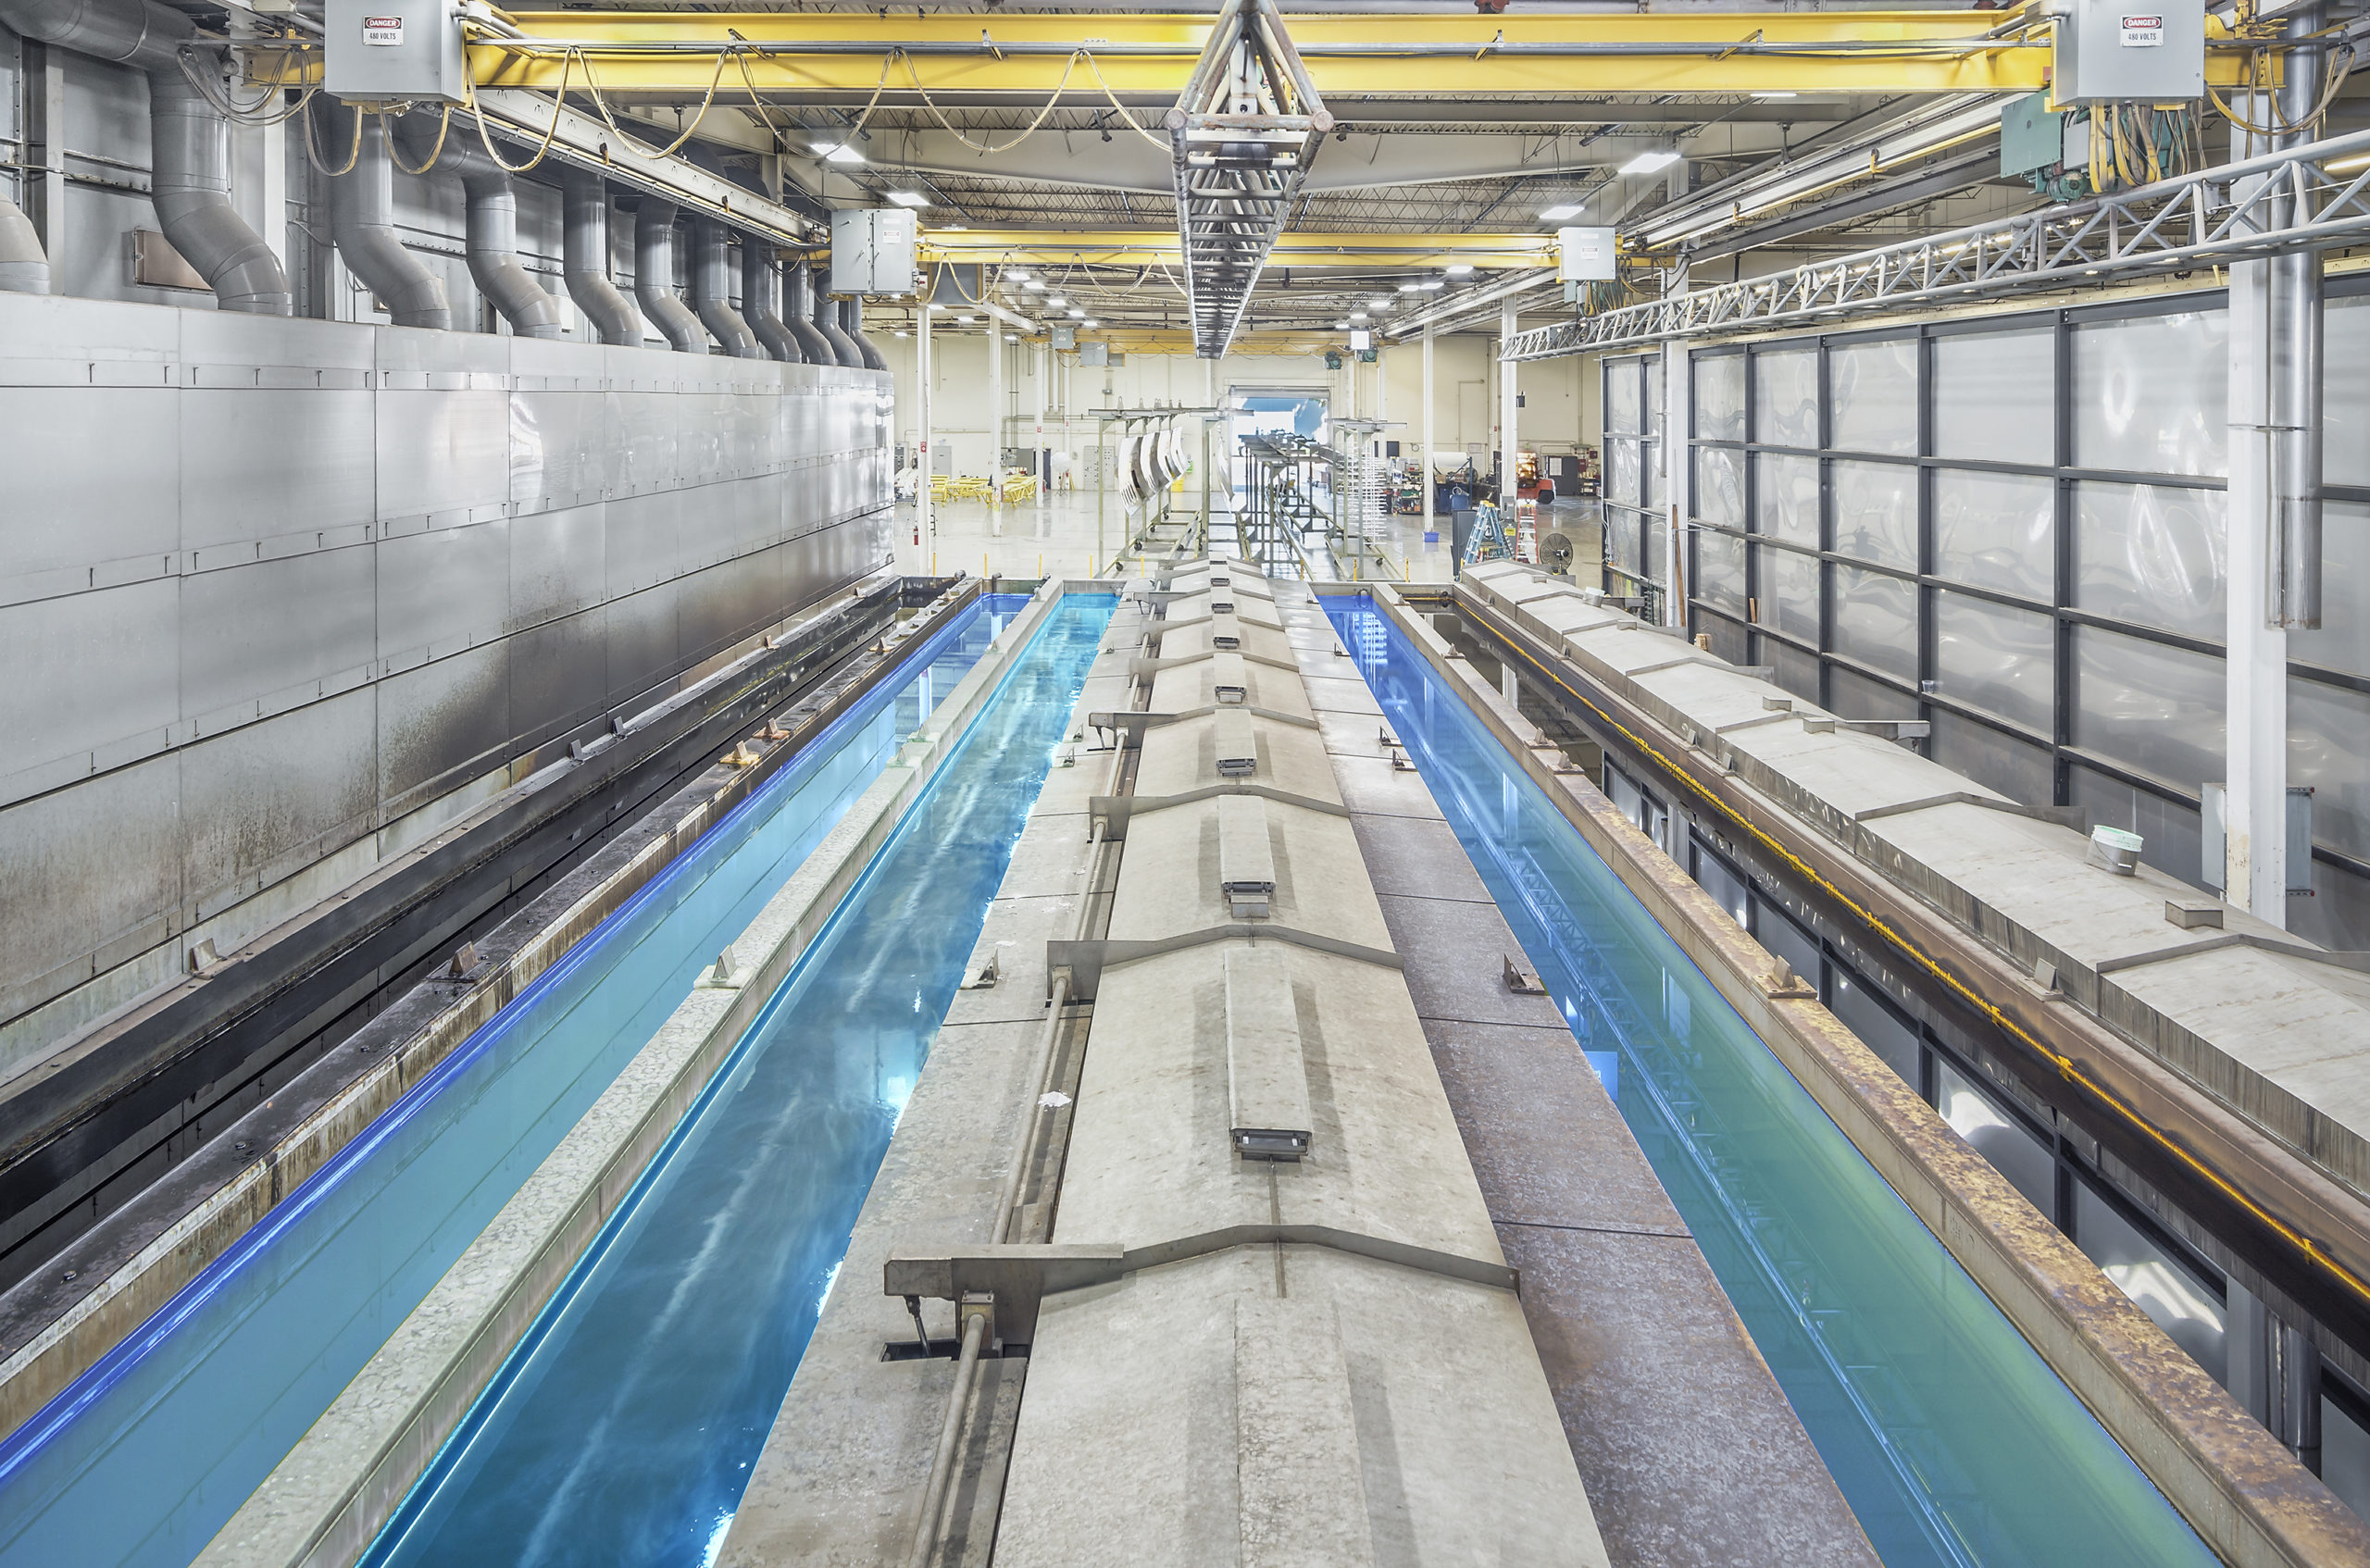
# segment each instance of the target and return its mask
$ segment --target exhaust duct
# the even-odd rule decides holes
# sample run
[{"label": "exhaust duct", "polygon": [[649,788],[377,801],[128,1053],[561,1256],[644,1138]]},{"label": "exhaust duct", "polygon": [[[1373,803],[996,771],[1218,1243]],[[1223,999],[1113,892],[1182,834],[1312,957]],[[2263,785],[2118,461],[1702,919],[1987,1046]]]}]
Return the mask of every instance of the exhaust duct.
[{"label": "exhaust duct", "polygon": [[47,294],[50,291],[50,268],[36,230],[23,212],[5,197],[0,197],[0,292]]},{"label": "exhaust duct", "polygon": [[631,346],[643,342],[643,326],[638,312],[610,279],[610,207],[605,181],[597,174],[572,169],[567,172],[564,193],[564,272],[569,294],[588,322],[589,335],[604,344]]},{"label": "exhaust duct", "polygon": [[705,331],[699,319],[676,293],[676,205],[645,195],[638,200],[636,211],[636,297],[644,317],[658,328],[677,352],[703,355],[709,353]]},{"label": "exhaust duct", "polygon": [[712,219],[698,217],[693,222],[694,271],[693,282],[698,318],[726,354],[735,357],[761,358],[767,355],[748,324],[730,303],[730,270],[725,227]]},{"label": "exhaust duct", "polygon": [[[181,69],[181,50],[203,43],[193,23],[181,13],[149,0],[0,0],[0,21],[21,36],[105,61],[128,65],[143,71],[149,80],[152,145],[151,197],[164,237],[214,290],[220,308],[249,314],[291,315],[292,302],[287,275],[270,248],[231,207],[229,198],[229,124]],[[221,76],[221,56],[200,46],[190,68]]]},{"label": "exhaust duct", "polygon": [[810,268],[805,262],[786,262],[782,271],[784,293],[784,323],[798,344],[804,363],[824,366],[839,364],[836,349],[813,320],[815,309]]},{"label": "exhaust duct", "polygon": [[352,169],[331,180],[332,228],[337,250],[349,270],[375,294],[395,326],[450,330],[451,314],[443,281],[400,243],[393,223],[393,167],[385,128],[377,115],[332,105],[323,118],[353,135],[353,124],[344,115],[359,115],[360,143]]},{"label": "exhaust duct", "polygon": [[864,368],[864,357],[861,351],[840,326],[838,303],[817,287],[815,294],[812,316],[815,325],[830,345],[833,362],[847,367]]},{"label": "exhaust duct", "polygon": [[[866,367],[875,370],[887,370],[886,361],[875,344],[862,331],[863,300],[861,296],[850,296],[841,303],[841,319],[843,332],[856,347]],[[997,329],[992,320],[991,329],[992,333]]]},{"label": "exhaust duct", "polygon": [[754,234],[744,234],[742,243],[742,314],[772,359],[787,363],[802,363],[805,357],[778,311],[779,273],[772,257],[773,243]]},{"label": "exhaust duct", "polygon": [[558,339],[563,331],[556,300],[526,270],[517,253],[517,197],[510,174],[480,147],[455,135],[447,135],[439,152],[435,126],[414,115],[402,122],[397,134],[412,162],[424,163],[433,154],[436,169],[457,175],[466,193],[466,252],[468,268],[478,289],[520,337]]}]

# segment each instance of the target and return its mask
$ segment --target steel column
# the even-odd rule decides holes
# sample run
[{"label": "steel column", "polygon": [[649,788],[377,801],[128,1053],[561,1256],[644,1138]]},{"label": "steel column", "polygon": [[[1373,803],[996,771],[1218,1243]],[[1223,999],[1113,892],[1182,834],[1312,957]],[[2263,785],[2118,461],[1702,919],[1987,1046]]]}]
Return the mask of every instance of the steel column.
[{"label": "steel column", "polygon": [[1435,324],[1427,321],[1421,332],[1420,407],[1420,482],[1423,531],[1428,538],[1437,532],[1433,476],[1435,457],[1436,417],[1435,400]]},{"label": "steel column", "polygon": [[1516,316],[1515,304],[1510,299],[1500,305],[1500,405],[1498,504],[1505,526],[1512,530],[1518,494],[1517,450],[1518,362],[1506,355],[1516,334]]}]

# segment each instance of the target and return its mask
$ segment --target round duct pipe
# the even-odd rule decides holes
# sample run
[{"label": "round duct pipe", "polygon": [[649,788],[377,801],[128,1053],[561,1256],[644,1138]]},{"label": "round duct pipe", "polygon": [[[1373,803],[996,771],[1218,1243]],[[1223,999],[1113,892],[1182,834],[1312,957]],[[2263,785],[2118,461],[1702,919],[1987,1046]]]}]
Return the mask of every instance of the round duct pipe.
[{"label": "round duct pipe", "polygon": [[709,353],[705,327],[676,292],[677,263],[676,205],[647,196],[639,197],[636,207],[636,298],[644,316],[662,331],[675,351],[701,355]]},{"label": "round duct pipe", "polygon": [[5,197],[0,197],[0,292],[48,294],[51,285],[49,264],[33,225],[21,210]]},{"label": "round duct pipe", "polygon": [[745,358],[762,358],[767,356],[755,333],[730,302],[730,269],[726,230],[717,221],[704,217],[693,219],[693,291],[699,320],[728,355]]},{"label": "round duct pipe", "polygon": [[457,135],[446,135],[440,152],[435,122],[418,113],[400,121],[396,134],[411,161],[423,164],[432,155],[436,159],[433,170],[456,175],[466,193],[466,261],[477,287],[518,336],[554,340],[563,335],[557,302],[522,266],[517,249],[517,198],[510,174],[480,146]]},{"label": "round duct pipe", "polygon": [[814,322],[815,305],[811,269],[807,262],[786,262],[782,271],[784,293],[784,322],[801,349],[801,356],[806,364],[829,366],[840,363],[835,347]]},{"label": "round duct pipe", "polygon": [[877,347],[862,331],[863,300],[861,296],[850,296],[841,301],[841,324],[843,332],[857,349],[866,367],[876,370],[885,370],[888,365]]},{"label": "round duct pipe", "polygon": [[332,104],[320,110],[324,123],[344,133],[331,145],[351,145],[355,115],[360,118],[360,143],[352,169],[331,180],[332,230],[338,252],[350,271],[372,292],[396,326],[450,330],[451,314],[443,280],[400,243],[393,222],[393,168],[385,129],[379,117]]},{"label": "round duct pipe", "polygon": [[564,186],[564,273],[568,292],[588,323],[588,335],[605,344],[630,346],[643,342],[643,325],[639,313],[610,279],[610,208],[605,180],[590,171],[567,170]]},{"label": "round duct pipe", "polygon": [[805,356],[778,311],[779,272],[772,255],[773,242],[753,234],[742,236],[742,314],[772,359],[787,363],[802,363]]}]

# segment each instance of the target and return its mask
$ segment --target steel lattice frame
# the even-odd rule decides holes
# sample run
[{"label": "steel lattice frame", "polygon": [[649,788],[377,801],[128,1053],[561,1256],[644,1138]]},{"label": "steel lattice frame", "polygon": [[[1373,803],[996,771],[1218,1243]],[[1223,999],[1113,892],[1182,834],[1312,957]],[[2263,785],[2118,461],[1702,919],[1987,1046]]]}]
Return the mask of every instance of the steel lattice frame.
[{"label": "steel lattice frame", "polygon": [[[2235,262],[2289,250],[2332,248],[2370,239],[2370,131],[2358,131],[2114,194],[1978,224],[1908,243],[1800,267],[1789,274],[1705,288],[1516,334],[1508,340],[1505,359],[1534,360],[1749,329],[1892,311],[1919,305],[2064,287],[2095,278],[2126,279]],[[2328,164],[2364,159],[2364,168],[2332,176]]]}]

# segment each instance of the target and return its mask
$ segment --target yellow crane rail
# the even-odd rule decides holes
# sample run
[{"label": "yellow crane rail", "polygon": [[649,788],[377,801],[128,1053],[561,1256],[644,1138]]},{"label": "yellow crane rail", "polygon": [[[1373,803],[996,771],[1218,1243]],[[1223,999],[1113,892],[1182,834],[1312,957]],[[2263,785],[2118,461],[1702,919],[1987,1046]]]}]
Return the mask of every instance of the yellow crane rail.
[{"label": "yellow crane rail", "polygon": [[[1546,267],[1555,263],[1555,236],[1552,231],[1455,233],[1340,233],[1287,231],[1278,239],[1268,265],[1273,268],[1427,268],[1460,264],[1484,268]],[[931,229],[920,236],[925,255],[940,261],[1022,266],[1099,265],[1118,266],[1179,265],[1180,244],[1176,230],[1090,230]]]}]

